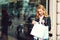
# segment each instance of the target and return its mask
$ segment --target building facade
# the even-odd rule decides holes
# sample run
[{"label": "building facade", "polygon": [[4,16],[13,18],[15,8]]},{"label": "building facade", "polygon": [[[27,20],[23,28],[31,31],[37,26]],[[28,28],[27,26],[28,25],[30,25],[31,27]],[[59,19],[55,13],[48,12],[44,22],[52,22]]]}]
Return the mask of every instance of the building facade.
[{"label": "building facade", "polygon": [[60,0],[49,0],[49,6],[50,4],[49,11],[50,9],[49,13],[50,11],[51,21],[52,19],[51,23],[52,25],[51,24],[52,28],[51,32],[53,35],[50,40],[60,40],[60,18],[59,20],[60,14]]}]

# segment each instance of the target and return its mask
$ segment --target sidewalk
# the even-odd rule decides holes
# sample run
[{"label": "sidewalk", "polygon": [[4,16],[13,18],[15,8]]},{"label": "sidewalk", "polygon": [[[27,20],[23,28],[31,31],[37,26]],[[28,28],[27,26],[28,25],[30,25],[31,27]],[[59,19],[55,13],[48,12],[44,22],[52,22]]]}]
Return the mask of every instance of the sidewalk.
[{"label": "sidewalk", "polygon": [[9,36],[8,35],[8,40],[18,40],[16,38]]},{"label": "sidewalk", "polygon": [[[13,37],[8,35],[8,40],[17,40],[17,39]],[[0,33],[0,38],[1,36],[1,31]],[[0,39],[1,40],[1,37]]]}]

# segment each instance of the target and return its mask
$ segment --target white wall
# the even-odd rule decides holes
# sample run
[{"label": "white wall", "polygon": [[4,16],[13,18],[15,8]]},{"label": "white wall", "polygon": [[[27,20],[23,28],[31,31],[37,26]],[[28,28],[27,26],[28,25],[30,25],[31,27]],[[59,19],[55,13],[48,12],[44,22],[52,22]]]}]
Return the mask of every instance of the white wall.
[{"label": "white wall", "polygon": [[56,8],[57,12],[56,16],[57,14],[57,33],[56,31],[57,35],[57,40],[60,40],[60,0],[57,0],[57,10]]},{"label": "white wall", "polygon": [[52,37],[50,40],[56,40],[56,0],[49,0],[49,5],[50,3],[49,7],[49,11],[51,19],[51,28],[52,26],[51,32],[53,36]]}]

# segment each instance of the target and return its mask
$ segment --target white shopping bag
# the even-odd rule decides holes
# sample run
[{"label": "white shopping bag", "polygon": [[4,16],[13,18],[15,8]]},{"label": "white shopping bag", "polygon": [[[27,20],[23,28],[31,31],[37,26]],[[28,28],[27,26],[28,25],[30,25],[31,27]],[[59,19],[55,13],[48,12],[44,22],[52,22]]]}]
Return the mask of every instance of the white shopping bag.
[{"label": "white shopping bag", "polygon": [[34,24],[34,25],[30,34],[32,35],[43,39],[48,38],[48,27],[45,26],[41,24]]},{"label": "white shopping bag", "polygon": [[48,39],[49,35],[48,30],[48,26],[45,26],[44,38],[42,39]]}]

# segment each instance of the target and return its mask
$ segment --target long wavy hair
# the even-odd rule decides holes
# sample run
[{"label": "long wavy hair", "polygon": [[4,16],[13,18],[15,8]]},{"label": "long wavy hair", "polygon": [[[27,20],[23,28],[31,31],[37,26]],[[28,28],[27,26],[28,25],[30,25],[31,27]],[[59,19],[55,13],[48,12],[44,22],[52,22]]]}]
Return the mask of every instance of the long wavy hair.
[{"label": "long wavy hair", "polygon": [[38,4],[36,8],[36,18],[39,19],[38,9],[42,9],[44,13],[43,12],[44,17],[48,17],[48,14],[44,6],[40,4]]}]

